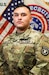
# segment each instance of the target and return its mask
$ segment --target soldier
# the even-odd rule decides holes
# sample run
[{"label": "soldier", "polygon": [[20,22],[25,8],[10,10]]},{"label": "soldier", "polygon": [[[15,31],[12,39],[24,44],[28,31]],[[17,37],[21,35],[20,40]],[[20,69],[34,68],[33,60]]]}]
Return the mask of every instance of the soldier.
[{"label": "soldier", "polygon": [[49,75],[49,41],[48,37],[47,37],[43,34],[39,32],[34,30],[30,27],[30,23],[32,20],[30,8],[26,5],[22,4],[19,4],[16,8],[13,13],[13,21],[16,28],[17,29],[15,33],[11,34],[5,38],[1,46],[0,47],[0,73],[1,73],[0,75]]}]

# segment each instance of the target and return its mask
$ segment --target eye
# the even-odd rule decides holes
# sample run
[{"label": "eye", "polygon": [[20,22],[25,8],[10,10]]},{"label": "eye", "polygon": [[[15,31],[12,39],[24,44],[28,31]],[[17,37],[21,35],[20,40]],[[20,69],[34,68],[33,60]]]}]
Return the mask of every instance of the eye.
[{"label": "eye", "polygon": [[15,17],[20,15],[16,13],[12,15],[15,16]]},{"label": "eye", "polygon": [[26,16],[27,14],[26,13],[22,13],[21,16]]}]

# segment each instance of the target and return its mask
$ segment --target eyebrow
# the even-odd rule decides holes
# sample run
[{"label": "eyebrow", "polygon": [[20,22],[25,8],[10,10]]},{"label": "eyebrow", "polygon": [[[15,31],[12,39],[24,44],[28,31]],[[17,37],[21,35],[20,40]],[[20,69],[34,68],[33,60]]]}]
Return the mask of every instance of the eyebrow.
[{"label": "eyebrow", "polygon": [[[23,14],[27,14],[24,12],[20,13]],[[12,13],[15,14],[20,14],[18,13]]]}]

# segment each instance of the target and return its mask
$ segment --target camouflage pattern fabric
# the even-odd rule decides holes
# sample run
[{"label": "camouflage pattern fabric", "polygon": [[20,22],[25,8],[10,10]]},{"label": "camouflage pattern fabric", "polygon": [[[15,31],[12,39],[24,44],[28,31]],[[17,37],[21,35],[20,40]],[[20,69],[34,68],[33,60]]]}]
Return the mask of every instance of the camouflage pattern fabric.
[{"label": "camouflage pattern fabric", "polygon": [[30,28],[28,28],[24,33],[20,34],[16,33],[18,32],[12,34],[5,38],[4,42],[3,43],[1,47],[0,45],[0,70],[1,68],[0,73],[3,73],[0,75],[46,75],[47,72],[47,75],[49,75],[49,66],[48,68],[49,64],[49,59],[47,59],[49,56],[49,51],[48,53],[49,49],[49,40],[45,35],[44,37],[42,33],[41,35],[41,33]]}]

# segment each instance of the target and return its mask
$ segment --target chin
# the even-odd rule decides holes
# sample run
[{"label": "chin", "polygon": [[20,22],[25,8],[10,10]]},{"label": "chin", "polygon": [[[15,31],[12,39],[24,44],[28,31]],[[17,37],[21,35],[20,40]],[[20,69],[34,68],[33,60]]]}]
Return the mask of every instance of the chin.
[{"label": "chin", "polygon": [[27,27],[25,27],[21,26],[16,28],[20,29],[24,30],[24,29]]},{"label": "chin", "polygon": [[22,24],[18,24],[15,26],[19,27],[23,27],[23,25]]}]

